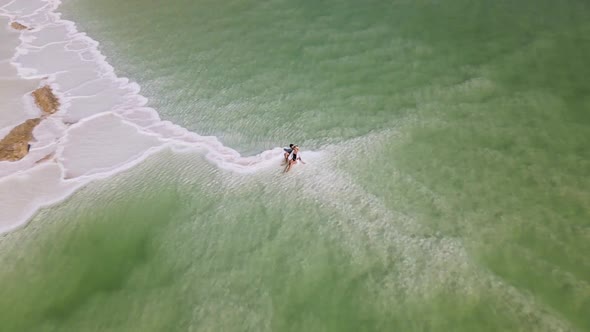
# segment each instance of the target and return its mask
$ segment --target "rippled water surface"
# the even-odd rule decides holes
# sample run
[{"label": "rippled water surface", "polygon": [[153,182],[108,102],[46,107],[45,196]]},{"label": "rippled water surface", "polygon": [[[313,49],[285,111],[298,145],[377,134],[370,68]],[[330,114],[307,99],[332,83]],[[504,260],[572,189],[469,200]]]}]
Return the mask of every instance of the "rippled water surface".
[{"label": "rippled water surface", "polygon": [[213,1],[67,0],[60,10],[96,41],[119,75],[137,81],[161,117],[201,134],[214,136],[246,156],[293,142],[314,157],[285,175],[280,168],[239,175],[216,167],[198,153],[162,151],[135,168],[114,177],[94,182],[60,205],[42,210],[27,227],[0,238],[0,280],[4,286],[0,294],[0,323],[6,331],[452,331],[590,331],[590,81],[590,9],[586,1],[331,1]]}]

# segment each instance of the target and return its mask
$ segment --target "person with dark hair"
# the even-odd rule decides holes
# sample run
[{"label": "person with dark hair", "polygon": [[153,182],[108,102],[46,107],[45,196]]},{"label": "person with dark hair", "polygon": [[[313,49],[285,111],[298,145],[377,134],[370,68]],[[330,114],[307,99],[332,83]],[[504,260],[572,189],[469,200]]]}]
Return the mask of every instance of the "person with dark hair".
[{"label": "person with dark hair", "polygon": [[286,151],[284,153],[285,162],[288,163],[289,161],[289,155],[291,154],[293,150],[294,144],[289,144],[289,148],[285,148],[282,150]]},{"label": "person with dark hair", "polygon": [[295,145],[294,147],[293,145],[292,151],[288,160],[288,163],[284,171],[284,172],[288,172],[292,166],[293,165],[297,163],[297,161],[301,161],[301,163],[305,164],[301,158],[299,151],[299,147]]}]

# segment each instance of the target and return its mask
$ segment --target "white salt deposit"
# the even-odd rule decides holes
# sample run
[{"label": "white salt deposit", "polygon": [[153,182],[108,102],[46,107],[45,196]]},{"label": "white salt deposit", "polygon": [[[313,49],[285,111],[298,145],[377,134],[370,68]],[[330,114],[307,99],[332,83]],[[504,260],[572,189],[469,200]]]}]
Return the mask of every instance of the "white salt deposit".
[{"label": "white salt deposit", "polygon": [[[90,181],[110,176],[135,165],[150,155],[164,148],[170,148],[176,151],[193,151],[205,154],[209,160],[224,169],[242,173],[251,173],[280,164],[283,152],[279,147],[251,157],[242,157],[237,151],[225,146],[215,137],[201,136],[167,121],[162,121],[155,110],[146,107],[147,99],[139,94],[139,86],[125,78],[117,78],[112,67],[97,49],[98,43],[77,30],[73,22],[62,20],[56,11],[60,0],[0,0],[0,84],[0,136],[4,136],[11,128],[29,118],[39,117],[40,111],[34,106],[30,93],[39,86],[49,84],[61,104],[59,111],[43,120],[34,131],[34,140],[29,154],[18,162],[0,162],[0,232],[9,231],[23,224],[41,207],[59,202]],[[15,20],[31,29],[17,32],[8,25]]]}]

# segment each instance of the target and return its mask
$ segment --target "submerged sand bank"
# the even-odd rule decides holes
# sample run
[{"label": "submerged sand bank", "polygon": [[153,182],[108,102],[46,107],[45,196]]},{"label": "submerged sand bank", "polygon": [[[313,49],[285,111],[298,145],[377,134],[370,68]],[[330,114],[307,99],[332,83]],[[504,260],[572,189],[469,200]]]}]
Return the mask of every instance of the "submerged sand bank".
[{"label": "submerged sand bank", "polygon": [[[33,130],[41,121],[44,116],[39,118],[29,119],[23,123],[13,128],[0,142],[0,161],[16,161],[21,159],[26,156],[29,150],[29,143],[33,138]],[[50,87],[47,85],[37,89],[31,93],[34,98],[36,105],[40,108],[44,115],[50,115],[56,112],[60,105],[59,101]]]}]

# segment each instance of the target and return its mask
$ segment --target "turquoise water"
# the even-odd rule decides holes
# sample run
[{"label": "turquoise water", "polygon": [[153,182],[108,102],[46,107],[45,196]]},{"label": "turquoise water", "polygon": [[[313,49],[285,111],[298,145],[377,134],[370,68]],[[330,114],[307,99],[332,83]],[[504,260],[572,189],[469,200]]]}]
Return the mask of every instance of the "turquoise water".
[{"label": "turquoise water", "polygon": [[62,5],[63,13],[97,41],[120,75],[136,80],[162,117],[198,133],[218,136],[223,143],[248,155],[293,142],[308,150],[319,151],[319,159],[297,166],[286,176],[274,171],[242,176],[218,169],[198,154],[159,153],[138,167],[110,179],[94,182],[61,205],[43,210],[27,227],[0,239],[1,281],[7,286],[0,295],[0,320],[3,330],[16,331],[189,331],[377,331],[590,330],[590,148],[590,71],[586,64],[590,54],[590,8],[582,1],[446,1],[372,1],[361,3],[349,1],[172,1],[160,2],[71,0]]}]

